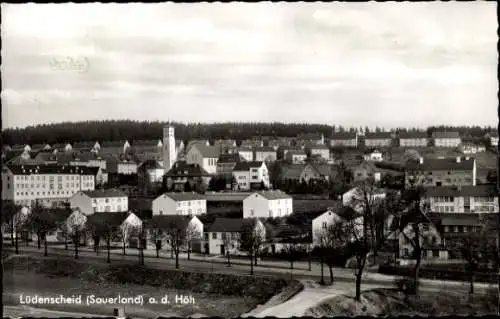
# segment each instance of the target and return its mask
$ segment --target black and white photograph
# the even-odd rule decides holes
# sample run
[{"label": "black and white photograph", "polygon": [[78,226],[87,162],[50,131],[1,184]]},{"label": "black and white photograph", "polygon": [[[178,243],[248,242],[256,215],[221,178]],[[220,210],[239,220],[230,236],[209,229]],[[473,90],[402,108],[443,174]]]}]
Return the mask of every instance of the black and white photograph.
[{"label": "black and white photograph", "polygon": [[435,2],[248,2],[206,3],[1,3],[2,150],[1,154],[2,310],[3,317],[230,318],[372,316],[459,316],[500,314],[499,111],[497,1]]}]

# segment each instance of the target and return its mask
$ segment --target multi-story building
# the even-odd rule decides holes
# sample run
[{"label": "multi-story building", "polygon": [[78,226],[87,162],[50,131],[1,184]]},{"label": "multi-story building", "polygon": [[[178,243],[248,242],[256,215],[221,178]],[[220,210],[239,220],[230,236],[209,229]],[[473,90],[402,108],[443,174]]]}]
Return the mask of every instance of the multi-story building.
[{"label": "multi-story building", "polygon": [[303,150],[290,150],[286,152],[285,159],[290,162],[294,164],[304,164],[307,159],[307,155],[305,151]]},{"label": "multi-story building", "polygon": [[168,125],[163,128],[163,166],[165,171],[169,171],[177,159],[176,145],[175,136],[175,130],[173,126]]},{"label": "multi-story building", "polygon": [[267,167],[265,163],[261,161],[253,161],[251,162],[240,162],[236,164],[233,170],[233,177],[235,181],[234,190],[242,190],[259,189],[263,183],[265,187],[269,187],[270,185],[269,175]]},{"label": "multi-story building", "polygon": [[192,192],[184,192],[180,193],[166,193],[153,200],[152,205],[152,211],[153,215],[201,215],[206,214],[207,210],[206,199],[200,194]]},{"label": "multi-story building", "polygon": [[431,187],[427,188],[425,195],[430,207],[431,212],[448,213],[498,213],[499,211],[498,194],[494,185],[479,185],[475,186],[467,185],[462,186],[451,186]]},{"label": "multi-story building", "polygon": [[331,165],[326,164],[320,164],[308,163],[306,164],[295,164],[281,165],[280,179],[283,181],[289,180],[293,180],[299,182],[304,181],[308,184],[311,180],[320,181],[329,181],[330,177],[334,175],[334,172]]},{"label": "multi-story building", "polygon": [[321,133],[302,133],[304,134],[299,134],[297,137],[297,141],[302,141],[306,143],[307,144],[312,143],[318,145],[324,145],[325,143],[324,135]]},{"label": "multi-story building", "polygon": [[203,188],[207,186],[210,180],[210,174],[197,164],[188,164],[184,161],[177,161],[174,165],[165,175],[168,188],[177,191],[185,191],[186,183],[189,183],[191,189]]},{"label": "multi-story building", "polygon": [[375,132],[373,133],[366,133],[365,136],[365,146],[368,147],[390,147],[392,144],[392,133],[390,132]]},{"label": "multi-story building", "polygon": [[425,187],[436,186],[476,185],[476,162],[474,158],[464,157],[457,157],[455,158],[434,159],[426,158],[427,159],[421,158],[418,163],[409,163],[405,172],[405,185],[410,186],[411,184],[425,186]]},{"label": "multi-story building", "polygon": [[283,147],[290,147],[291,145],[292,139],[290,138],[286,138],[282,137],[284,138],[272,139],[268,140],[266,146],[271,147],[275,150],[278,150],[278,148]]},{"label": "multi-story building", "polygon": [[150,183],[163,183],[163,177],[165,174],[165,169],[155,160],[147,160],[138,166],[138,178]]},{"label": "multi-story building", "polygon": [[338,133],[333,133],[330,139],[330,146],[335,147],[341,146],[346,147],[357,147],[358,145],[358,136],[356,132],[336,132]]},{"label": "multi-story building", "polygon": [[461,142],[462,142],[458,132],[449,132],[446,131],[442,132],[433,132],[432,136],[433,142],[435,147],[446,147],[455,148],[459,146]]},{"label": "multi-story building", "polygon": [[252,149],[251,148],[243,147],[232,147],[234,148],[229,148],[228,151],[229,154],[233,154],[238,153],[241,158],[246,161],[253,161],[254,159],[254,153]]},{"label": "multi-story building", "polygon": [[255,192],[247,196],[243,201],[243,218],[265,218],[270,217],[274,218],[287,216],[293,213],[293,198],[280,190],[270,190],[268,191],[261,191]]},{"label": "multi-story building", "polygon": [[484,152],[486,151],[486,147],[483,145],[478,145],[473,143],[467,142],[460,144],[459,149],[463,154],[474,154]]},{"label": "multi-story building", "polygon": [[261,139],[248,139],[242,141],[240,146],[243,147],[252,149],[256,148],[263,147],[263,140]]},{"label": "multi-story building", "polygon": [[498,131],[491,131],[484,136],[488,139],[489,139],[491,146],[498,146],[499,136]]},{"label": "multi-story building", "polygon": [[230,181],[232,178],[232,173],[234,168],[238,162],[242,161],[242,159],[238,153],[234,153],[232,154],[221,154],[217,162],[216,174],[219,176],[224,177],[225,179]]},{"label": "multi-story building", "polygon": [[429,143],[429,138],[427,132],[417,131],[413,131],[415,132],[399,132],[398,134],[399,142],[399,146],[402,147],[410,147],[414,148],[423,147],[427,147]]},{"label": "multi-story building", "polygon": [[99,189],[101,190],[87,191],[81,191],[76,193],[69,199],[70,207],[73,209],[78,209],[87,216],[97,212],[124,212],[128,211],[128,196],[122,191],[115,189]]},{"label": "multi-story building", "polygon": [[219,147],[200,145],[202,144],[195,144],[190,147],[186,155],[186,160],[188,164],[197,164],[201,167],[207,172],[212,175],[216,175],[217,163],[218,159],[221,153],[221,151]]},{"label": "multi-story building", "polygon": [[367,161],[378,162],[383,161],[383,157],[381,152],[377,150],[372,151],[374,152],[370,152],[364,155],[364,160]]},{"label": "multi-story building", "polygon": [[330,159],[330,150],[328,146],[322,145],[310,145],[306,147],[306,148],[308,155],[312,158],[316,157],[320,157],[321,159],[328,160]]},{"label": "multi-story building", "polygon": [[257,236],[261,238],[263,242],[266,240],[266,230],[264,225],[260,220],[256,219],[217,218],[207,229],[204,234],[203,243],[203,252],[206,254],[215,254],[219,255],[234,254],[238,254],[242,253],[240,250],[240,238],[241,234],[245,229],[247,227],[251,227]]},{"label": "multi-story building", "polygon": [[214,146],[221,148],[224,150],[228,148],[236,147],[237,145],[235,140],[233,139],[218,139],[214,141]]},{"label": "multi-story building", "polygon": [[36,202],[46,206],[61,204],[66,203],[68,199],[76,193],[80,191],[95,190],[95,169],[87,167],[73,166],[47,165],[6,165],[2,171],[2,199],[11,200],[20,205],[30,206]]},{"label": "multi-story building", "polygon": [[255,161],[257,161],[272,162],[277,160],[277,152],[271,147],[256,147],[254,150],[254,157]]}]

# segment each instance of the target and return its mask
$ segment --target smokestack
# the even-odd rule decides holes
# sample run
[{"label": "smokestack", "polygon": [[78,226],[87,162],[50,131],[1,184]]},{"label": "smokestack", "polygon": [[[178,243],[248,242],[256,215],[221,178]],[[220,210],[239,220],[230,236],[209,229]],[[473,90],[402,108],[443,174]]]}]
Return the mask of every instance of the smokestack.
[{"label": "smokestack", "polygon": [[460,163],[461,161],[461,157],[459,156],[457,156],[456,161],[456,163]]}]

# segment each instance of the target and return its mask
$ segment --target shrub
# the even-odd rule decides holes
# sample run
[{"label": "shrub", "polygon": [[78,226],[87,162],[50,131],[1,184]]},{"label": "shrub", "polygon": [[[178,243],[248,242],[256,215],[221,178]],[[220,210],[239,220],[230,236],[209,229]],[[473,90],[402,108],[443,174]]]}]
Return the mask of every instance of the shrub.
[{"label": "shrub", "polygon": [[406,276],[397,276],[395,279],[395,283],[398,289],[406,295],[416,295],[418,291],[420,285],[420,281],[419,280],[415,281],[413,278]]}]

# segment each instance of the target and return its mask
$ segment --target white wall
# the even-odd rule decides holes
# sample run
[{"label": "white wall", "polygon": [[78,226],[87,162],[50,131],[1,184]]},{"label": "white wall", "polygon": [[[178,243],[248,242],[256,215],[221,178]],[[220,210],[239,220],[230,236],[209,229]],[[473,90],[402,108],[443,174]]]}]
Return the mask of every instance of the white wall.
[{"label": "white wall", "polygon": [[292,198],[283,199],[275,200],[269,200],[257,193],[253,193],[243,200],[243,218],[251,218],[260,217],[264,218],[271,217],[280,217],[289,215],[293,213],[293,205]]},{"label": "white wall", "polygon": [[199,215],[206,214],[207,210],[206,205],[206,201],[207,200],[203,199],[180,201],[177,202],[165,195],[161,195],[155,199],[152,203],[152,209],[153,215]]}]

